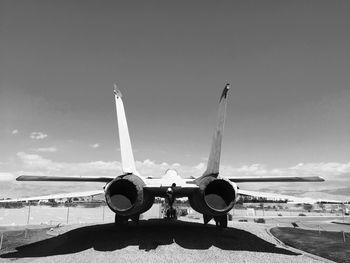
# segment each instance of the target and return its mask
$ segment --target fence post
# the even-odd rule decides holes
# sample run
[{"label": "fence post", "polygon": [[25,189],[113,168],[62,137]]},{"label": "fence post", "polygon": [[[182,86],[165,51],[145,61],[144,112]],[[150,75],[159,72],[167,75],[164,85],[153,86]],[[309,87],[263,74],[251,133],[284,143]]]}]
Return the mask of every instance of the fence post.
[{"label": "fence post", "polygon": [[158,209],[158,218],[162,218],[162,206],[163,205],[159,204]]},{"label": "fence post", "polygon": [[320,227],[320,225],[318,225],[318,229],[319,235],[321,234]]},{"label": "fence post", "polygon": [[67,208],[67,216],[66,223],[68,226],[69,218],[69,207],[70,209],[69,204],[66,205],[68,205]]},{"label": "fence post", "polygon": [[27,224],[28,226],[30,219],[31,206],[29,202],[28,211]]},{"label": "fence post", "polygon": [[2,249],[3,239],[4,238],[4,234],[2,232],[1,236],[0,245],[0,251]]},{"label": "fence post", "polygon": [[346,241],[345,236],[345,232],[343,231],[342,231],[344,244]]},{"label": "fence post", "polygon": [[263,217],[265,217],[264,204],[262,204]]}]

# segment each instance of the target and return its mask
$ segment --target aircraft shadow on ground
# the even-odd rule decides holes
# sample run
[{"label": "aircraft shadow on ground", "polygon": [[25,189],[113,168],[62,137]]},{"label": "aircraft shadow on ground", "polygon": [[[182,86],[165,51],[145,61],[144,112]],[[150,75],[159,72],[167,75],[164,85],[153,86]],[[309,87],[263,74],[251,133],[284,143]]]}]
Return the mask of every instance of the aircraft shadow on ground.
[{"label": "aircraft shadow on ground", "polygon": [[48,256],[75,253],[92,248],[98,251],[112,251],[124,248],[130,246],[139,246],[139,249],[147,251],[153,250],[162,245],[168,245],[175,243],[186,249],[207,249],[213,246],[224,250],[241,251],[251,251],[282,254],[293,255],[299,255],[291,251],[276,246],[246,231],[233,228],[219,229],[212,225],[205,225],[197,223],[178,221],[154,220],[140,221],[138,225],[132,225],[117,228],[112,224],[103,224],[83,227],[72,230],[58,236],[19,247],[16,247],[17,251],[1,255],[0,258],[44,257]]}]

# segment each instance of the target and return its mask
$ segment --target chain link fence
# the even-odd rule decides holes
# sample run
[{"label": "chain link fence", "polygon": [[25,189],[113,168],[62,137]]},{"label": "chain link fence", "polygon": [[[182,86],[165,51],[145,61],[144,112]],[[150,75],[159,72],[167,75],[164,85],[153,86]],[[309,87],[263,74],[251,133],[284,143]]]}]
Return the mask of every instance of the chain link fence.
[{"label": "chain link fence", "polygon": [[[112,223],[115,219],[115,214],[105,205],[95,207],[73,206],[62,206],[54,207],[37,205],[35,206],[28,206],[20,208],[0,208],[0,226],[38,225],[43,224],[50,225],[61,224],[63,225],[93,223]],[[158,218],[162,215],[160,212],[161,208],[160,204],[154,204],[151,209],[144,213],[141,217],[146,219],[151,218]]]}]

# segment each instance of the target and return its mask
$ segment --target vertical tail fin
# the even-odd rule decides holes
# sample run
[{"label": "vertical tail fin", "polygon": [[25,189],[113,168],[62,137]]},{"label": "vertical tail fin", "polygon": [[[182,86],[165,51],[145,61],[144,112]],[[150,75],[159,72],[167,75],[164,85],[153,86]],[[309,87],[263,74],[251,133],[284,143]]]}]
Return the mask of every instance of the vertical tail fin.
[{"label": "vertical tail fin", "polygon": [[222,139],[224,130],[225,119],[226,115],[227,95],[230,87],[228,83],[226,85],[220,96],[218,114],[217,121],[217,125],[213,136],[211,148],[207,166],[207,168],[202,177],[196,178],[200,181],[203,177],[212,176],[216,177],[219,173],[220,160],[221,150]]},{"label": "vertical tail fin", "polygon": [[132,173],[136,175],[139,175],[136,169],[132,148],[127,123],[122,96],[121,92],[117,89],[117,85],[114,83],[114,90],[116,106],[116,110],[118,123],[120,146],[122,166],[122,171],[125,173]]}]

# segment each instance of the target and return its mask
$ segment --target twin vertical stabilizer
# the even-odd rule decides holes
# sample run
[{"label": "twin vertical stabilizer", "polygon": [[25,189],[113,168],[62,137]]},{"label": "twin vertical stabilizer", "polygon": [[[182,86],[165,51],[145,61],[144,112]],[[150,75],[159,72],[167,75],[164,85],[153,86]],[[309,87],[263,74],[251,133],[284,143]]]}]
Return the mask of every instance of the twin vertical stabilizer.
[{"label": "twin vertical stabilizer", "polygon": [[[227,97],[229,89],[229,84],[226,85],[220,96],[218,113],[216,129],[215,129],[214,133],[209,157],[206,171],[204,172],[202,177],[197,178],[196,180],[200,180],[204,177],[211,176],[218,177],[219,172],[221,149],[225,121],[226,115]],[[122,169],[125,174],[130,173],[137,175],[139,175],[136,169],[130,138],[128,128],[121,92],[118,90],[116,85],[114,85],[114,90],[116,105],[116,110],[117,114],[119,135],[121,156],[122,164]]]},{"label": "twin vertical stabilizer", "polygon": [[116,83],[114,86],[115,101],[116,103],[116,109],[118,124],[119,136],[121,156],[122,166],[122,170],[125,174],[130,173],[137,175],[139,175],[136,169],[132,148],[128,128],[124,107],[122,99],[122,94],[117,88]]}]

